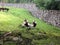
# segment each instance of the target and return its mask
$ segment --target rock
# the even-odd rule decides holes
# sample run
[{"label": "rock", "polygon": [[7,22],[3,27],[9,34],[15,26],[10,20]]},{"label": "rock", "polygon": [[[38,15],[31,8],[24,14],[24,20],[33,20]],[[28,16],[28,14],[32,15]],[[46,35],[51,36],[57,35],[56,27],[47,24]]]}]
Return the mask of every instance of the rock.
[{"label": "rock", "polygon": [[19,38],[17,37],[13,37],[14,42],[15,41],[19,40]]}]

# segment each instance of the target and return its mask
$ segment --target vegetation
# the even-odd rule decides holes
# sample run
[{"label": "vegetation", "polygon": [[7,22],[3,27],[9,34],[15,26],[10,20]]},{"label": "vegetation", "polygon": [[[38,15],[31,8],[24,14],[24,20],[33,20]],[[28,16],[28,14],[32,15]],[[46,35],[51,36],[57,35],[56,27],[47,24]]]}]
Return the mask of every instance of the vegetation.
[{"label": "vegetation", "polygon": [[39,9],[43,9],[54,10],[60,10],[60,1],[54,0],[34,0],[35,4],[36,2],[37,7],[41,8]]},{"label": "vegetation", "polygon": [[60,10],[60,1],[58,0],[12,0],[14,1],[10,0],[0,0],[0,2],[7,3],[36,3],[36,6],[40,8],[40,9],[44,9],[53,10]]},{"label": "vegetation", "polygon": [[33,0],[12,0],[14,1],[10,0],[0,0],[0,2],[12,3],[26,3],[33,2]]},{"label": "vegetation", "polygon": [[[48,45],[46,44],[51,45],[49,44],[59,45],[60,43],[60,38],[59,40],[60,36],[60,28],[52,26],[53,25],[48,25],[48,24],[42,21],[37,18],[32,16],[29,12],[28,10],[24,9],[12,8],[8,8],[10,9],[7,13],[6,11],[4,12],[1,11],[0,14],[0,35],[4,33],[5,32],[12,32],[14,36],[15,34],[16,37],[21,36],[22,40],[23,38],[22,44],[20,43],[22,45]],[[28,20],[31,24],[34,19],[37,23],[37,26],[36,27],[29,30],[25,27],[23,28],[21,25],[24,20],[24,19],[28,19]],[[12,44],[10,43],[12,45],[15,45],[15,42],[12,42]],[[4,43],[7,45],[10,45],[6,43]],[[1,33],[1,31],[2,31],[2,32]],[[19,35],[20,34],[22,35]],[[8,39],[9,39],[9,38],[8,37]]]}]

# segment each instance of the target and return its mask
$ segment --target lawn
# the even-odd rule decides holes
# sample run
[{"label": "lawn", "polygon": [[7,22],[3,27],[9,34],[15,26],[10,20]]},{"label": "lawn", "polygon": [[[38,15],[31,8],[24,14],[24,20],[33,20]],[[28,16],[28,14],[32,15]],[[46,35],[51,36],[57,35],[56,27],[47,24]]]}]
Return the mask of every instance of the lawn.
[{"label": "lawn", "polygon": [[[17,8],[8,8],[10,9],[7,13],[6,11],[4,12],[1,11],[0,14],[0,31],[4,31],[11,32],[13,31],[15,33],[19,32],[23,34],[22,35],[23,37],[32,39],[33,37],[34,36],[35,36],[32,42],[33,44],[34,42],[34,45],[44,45],[44,43],[47,43],[49,44],[51,41],[57,44],[58,45],[60,44],[58,44],[60,39],[57,38],[57,39],[53,37],[57,37],[55,36],[60,37],[60,28],[50,25],[41,20],[40,20],[37,18],[33,16],[32,17],[32,13],[31,15],[27,9],[25,9],[19,8],[21,9]],[[27,28],[22,28],[22,26],[21,25],[25,18],[26,19],[27,19],[31,24],[34,19],[37,23],[37,26],[36,27],[31,29],[32,30],[27,30]],[[44,39],[42,36],[43,39],[41,40],[36,39],[39,37],[39,33],[41,33],[39,32],[46,33],[46,38],[48,35],[48,39]],[[32,35],[33,34],[35,35]],[[40,34],[40,36],[41,36],[41,35]],[[35,44],[35,43],[36,43],[37,44]],[[47,44],[45,44],[45,45],[46,45]]]}]

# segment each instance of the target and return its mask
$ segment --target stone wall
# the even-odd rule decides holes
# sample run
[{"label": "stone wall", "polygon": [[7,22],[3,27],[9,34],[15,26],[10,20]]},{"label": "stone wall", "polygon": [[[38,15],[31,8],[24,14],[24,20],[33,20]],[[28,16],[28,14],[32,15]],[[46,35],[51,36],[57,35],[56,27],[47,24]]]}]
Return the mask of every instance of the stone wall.
[{"label": "stone wall", "polygon": [[37,18],[38,16],[38,18],[43,20],[49,24],[51,24],[55,26],[60,27],[60,10],[41,10],[37,12],[36,11],[37,15],[35,15]]}]

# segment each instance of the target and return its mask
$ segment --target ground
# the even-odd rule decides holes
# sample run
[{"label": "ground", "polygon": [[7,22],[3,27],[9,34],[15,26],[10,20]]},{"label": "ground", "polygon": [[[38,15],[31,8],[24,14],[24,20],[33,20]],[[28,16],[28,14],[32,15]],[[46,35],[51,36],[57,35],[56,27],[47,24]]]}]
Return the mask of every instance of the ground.
[{"label": "ground", "polygon": [[[59,45],[60,43],[59,43],[60,40],[59,38],[60,38],[60,28],[48,24],[43,21],[38,19],[38,18],[32,16],[32,14],[29,13],[29,11],[27,9],[23,9],[21,8],[19,9],[19,8],[12,8],[10,7],[9,9],[10,9],[8,12],[5,11],[5,12],[2,12],[2,11],[0,12],[0,32],[3,34],[2,32],[13,32],[14,35],[18,35],[19,32],[22,35],[23,38],[22,39],[24,40],[22,42],[23,44],[20,45],[24,45],[25,44],[25,45],[28,45],[29,44],[29,45],[45,45],[47,44],[50,45],[50,44],[53,44],[53,45]],[[24,20],[24,19],[28,19],[29,22],[32,23],[33,20],[35,20],[37,22],[37,26],[36,27],[29,30],[26,27],[23,28],[21,25]],[[29,40],[30,39],[31,41],[29,42],[29,43],[25,44],[26,42],[25,41],[28,39]],[[3,31],[1,32],[1,31]],[[32,42],[30,43],[30,42]],[[18,36],[17,36],[18,37]],[[27,41],[28,42],[28,41]],[[24,42],[25,42],[25,43]],[[8,45],[9,45],[9,44]]]}]

